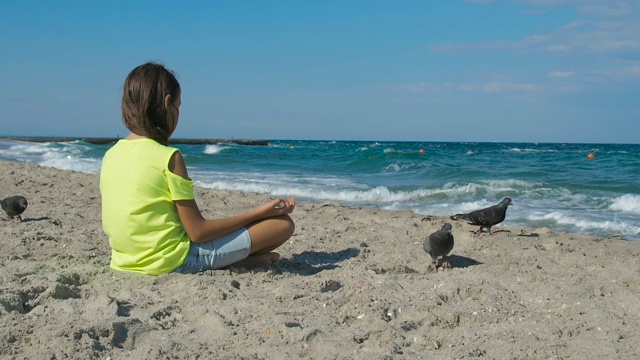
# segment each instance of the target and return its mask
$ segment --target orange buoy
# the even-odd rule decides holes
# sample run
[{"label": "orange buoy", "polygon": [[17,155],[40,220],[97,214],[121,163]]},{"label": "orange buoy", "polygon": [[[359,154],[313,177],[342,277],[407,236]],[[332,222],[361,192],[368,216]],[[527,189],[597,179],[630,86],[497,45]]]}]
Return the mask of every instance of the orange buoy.
[{"label": "orange buoy", "polygon": [[420,153],[424,153],[424,149],[421,148],[419,151]]},{"label": "orange buoy", "polygon": [[587,157],[589,160],[593,160],[595,157],[596,156],[592,153],[589,153],[587,156]]}]

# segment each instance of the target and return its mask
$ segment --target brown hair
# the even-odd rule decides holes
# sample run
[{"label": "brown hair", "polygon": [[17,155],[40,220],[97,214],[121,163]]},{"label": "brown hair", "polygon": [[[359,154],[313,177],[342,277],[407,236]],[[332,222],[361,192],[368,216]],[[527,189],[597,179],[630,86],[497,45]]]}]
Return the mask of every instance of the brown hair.
[{"label": "brown hair", "polygon": [[181,92],[180,86],[173,72],[165,68],[162,64],[149,62],[137,67],[130,72],[125,81],[123,89],[122,106],[122,119],[125,126],[133,133],[150,138],[164,145],[168,145],[169,137],[173,130],[174,122],[169,120],[170,112],[165,106],[165,95],[171,95],[171,101],[175,102]]}]

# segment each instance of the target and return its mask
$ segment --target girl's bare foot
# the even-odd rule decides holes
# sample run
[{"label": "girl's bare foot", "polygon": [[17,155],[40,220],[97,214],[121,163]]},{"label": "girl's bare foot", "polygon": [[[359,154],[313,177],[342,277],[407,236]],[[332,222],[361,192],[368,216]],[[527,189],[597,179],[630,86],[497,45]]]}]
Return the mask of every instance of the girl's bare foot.
[{"label": "girl's bare foot", "polygon": [[279,264],[280,254],[275,252],[270,252],[266,254],[251,255],[244,259],[230,265],[230,266],[249,269],[249,270],[259,268],[274,268]]}]

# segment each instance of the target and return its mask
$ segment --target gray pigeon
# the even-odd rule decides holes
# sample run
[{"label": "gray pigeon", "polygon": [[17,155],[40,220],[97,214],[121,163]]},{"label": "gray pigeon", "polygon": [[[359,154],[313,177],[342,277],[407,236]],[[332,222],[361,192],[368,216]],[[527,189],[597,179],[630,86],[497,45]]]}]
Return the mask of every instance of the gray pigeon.
[{"label": "gray pigeon", "polygon": [[437,231],[428,236],[423,245],[424,251],[431,255],[432,261],[429,268],[433,267],[434,272],[437,272],[437,258],[442,256],[443,260],[442,268],[450,267],[449,261],[447,256],[454,246],[454,238],[451,232],[453,226],[449,223],[445,223],[440,230]]},{"label": "gray pigeon", "polygon": [[2,208],[11,219],[13,223],[17,219],[20,223],[22,220],[21,214],[26,210],[27,206],[27,199],[22,196],[11,196],[2,200],[1,205]]},{"label": "gray pigeon", "polygon": [[480,236],[483,228],[486,228],[491,235],[495,234],[491,231],[491,227],[504,221],[508,207],[512,202],[511,198],[505,197],[499,204],[491,206],[487,208],[476,210],[466,214],[458,214],[451,216],[451,220],[460,220],[465,221],[472,225],[480,226],[477,235]]}]

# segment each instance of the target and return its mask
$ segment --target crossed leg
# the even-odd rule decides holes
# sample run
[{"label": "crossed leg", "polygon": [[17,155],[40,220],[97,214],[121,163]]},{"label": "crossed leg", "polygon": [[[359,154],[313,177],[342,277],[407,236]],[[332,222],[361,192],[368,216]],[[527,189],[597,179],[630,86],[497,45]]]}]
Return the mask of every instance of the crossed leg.
[{"label": "crossed leg", "polygon": [[287,214],[283,216],[265,219],[249,225],[247,228],[251,237],[252,246],[250,256],[233,264],[235,265],[247,268],[256,268],[273,267],[278,264],[280,257],[278,253],[273,251],[286,242],[293,234],[295,229],[295,225],[293,221]]}]

